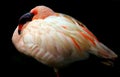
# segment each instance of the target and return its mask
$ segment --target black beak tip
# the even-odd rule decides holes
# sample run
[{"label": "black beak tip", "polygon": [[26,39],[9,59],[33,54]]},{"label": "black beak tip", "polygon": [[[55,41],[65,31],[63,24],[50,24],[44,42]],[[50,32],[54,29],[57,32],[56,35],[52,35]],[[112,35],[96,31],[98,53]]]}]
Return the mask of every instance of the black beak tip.
[{"label": "black beak tip", "polygon": [[19,24],[24,24],[28,21],[31,21],[34,15],[35,14],[29,12],[24,14],[20,17],[19,22]]},{"label": "black beak tip", "polygon": [[20,17],[18,24],[22,24],[22,26],[21,25],[19,30],[18,28],[18,34],[21,34],[21,30],[23,25],[27,22],[32,20],[32,19],[34,15],[35,14],[29,12],[24,14]]}]

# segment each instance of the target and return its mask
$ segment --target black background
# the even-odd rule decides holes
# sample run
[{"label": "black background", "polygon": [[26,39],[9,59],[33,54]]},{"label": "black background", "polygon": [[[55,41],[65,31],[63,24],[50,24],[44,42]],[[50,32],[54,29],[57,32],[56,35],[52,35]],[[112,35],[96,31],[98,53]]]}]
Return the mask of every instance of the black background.
[{"label": "black background", "polygon": [[[7,7],[5,7],[3,11],[4,15],[0,15],[4,17],[4,19],[5,19],[3,24],[6,25],[5,28],[4,30],[3,28],[4,33],[2,32],[3,35],[7,35],[8,36],[2,39],[4,40],[2,46],[4,46],[3,50],[3,54],[1,54],[3,61],[4,66],[2,66],[4,69],[5,74],[3,75],[7,75],[15,77],[20,76],[29,76],[36,77],[34,76],[44,77],[55,77],[55,74],[52,68],[38,62],[34,59],[27,56],[18,52],[13,45],[11,41],[11,39],[13,32],[15,29],[17,25],[19,17],[23,14],[29,11],[34,7],[38,5],[45,5],[53,9],[54,11],[67,14],[75,18],[83,23],[96,35],[98,39],[114,51],[119,56],[120,54],[120,44],[119,46],[120,37],[119,39],[120,33],[119,27],[120,25],[119,21],[120,15],[120,11],[119,13],[120,7],[120,1],[118,0],[113,0],[105,1],[99,0],[94,1],[90,0],[89,1],[85,0],[33,0],[17,0],[10,3],[8,3]],[[115,61],[114,67],[111,67],[101,64],[99,60],[95,56],[91,56],[88,60],[76,62],[69,66],[65,68],[59,70],[60,76],[61,77],[81,77],[89,75],[90,76],[112,76],[117,77],[114,75],[119,75],[120,73],[120,60],[119,58],[116,60]],[[7,28],[8,30],[6,31],[6,26]],[[7,43],[6,41],[7,39]]]}]

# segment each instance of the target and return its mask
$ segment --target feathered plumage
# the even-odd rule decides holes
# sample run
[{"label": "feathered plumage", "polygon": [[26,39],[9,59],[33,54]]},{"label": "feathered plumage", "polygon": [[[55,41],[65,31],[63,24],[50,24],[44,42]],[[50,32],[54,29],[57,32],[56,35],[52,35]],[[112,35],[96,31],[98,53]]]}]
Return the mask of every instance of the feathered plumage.
[{"label": "feathered plumage", "polygon": [[[57,13],[45,6],[38,6],[34,8],[29,12],[34,15],[33,16],[32,19],[27,22],[21,24],[17,25],[21,28],[17,27],[12,37],[12,39],[13,43],[18,50],[20,52],[33,57],[37,60],[43,63],[53,67],[56,68],[61,67],[63,66],[79,60],[83,60],[89,57],[89,53],[92,53],[97,56],[108,59],[113,59],[117,57],[117,55],[111,50],[103,44],[97,40],[97,39],[94,34],[91,33],[84,24],[80,22],[72,17],[71,16],[60,13]],[[21,32],[21,34],[18,34],[18,28]],[[29,18],[29,16],[27,17],[22,16],[25,18]]]}]

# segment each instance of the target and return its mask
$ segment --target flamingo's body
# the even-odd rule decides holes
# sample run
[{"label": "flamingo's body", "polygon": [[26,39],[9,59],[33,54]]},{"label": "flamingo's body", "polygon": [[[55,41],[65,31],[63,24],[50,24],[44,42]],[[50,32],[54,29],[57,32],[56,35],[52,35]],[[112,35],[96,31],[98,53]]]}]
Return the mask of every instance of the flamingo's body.
[{"label": "flamingo's body", "polygon": [[[21,24],[20,22],[19,27],[17,27],[13,35],[12,39],[13,43],[18,50],[19,51],[25,54],[33,57],[39,61],[55,68],[61,67],[63,66],[71,63],[78,60],[83,60],[89,57],[89,53],[92,53],[96,55],[97,56],[108,59],[113,59],[117,57],[117,56],[115,53],[100,42],[97,39],[83,24],[72,17],[69,16],[61,13],[56,13],[49,8],[45,6],[38,6],[34,8],[29,12],[34,15],[33,16],[32,19],[27,22]],[[19,35],[18,30],[20,30],[20,34]]]}]

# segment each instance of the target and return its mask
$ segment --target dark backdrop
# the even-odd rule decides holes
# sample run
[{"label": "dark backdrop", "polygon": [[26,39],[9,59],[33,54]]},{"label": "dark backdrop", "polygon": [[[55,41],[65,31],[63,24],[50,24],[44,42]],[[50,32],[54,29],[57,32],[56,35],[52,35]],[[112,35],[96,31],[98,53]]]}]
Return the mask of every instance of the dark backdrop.
[{"label": "dark backdrop", "polygon": [[[55,72],[54,74],[53,69],[45,65],[38,62],[34,59],[20,53],[16,50],[11,41],[11,39],[13,32],[15,29],[18,23],[18,20],[21,15],[29,11],[34,7],[38,5],[45,5],[53,9],[54,11],[64,13],[69,15],[84,23],[98,38],[98,39],[110,48],[116,53],[119,55],[120,55],[120,49],[119,40],[120,32],[119,28],[120,24],[119,22],[120,14],[119,9],[120,11],[120,2],[117,0],[113,0],[105,1],[99,0],[94,1],[90,0],[89,1],[83,0],[33,0],[17,0],[10,3],[9,2],[6,8],[5,6],[4,12],[2,11],[4,14],[3,18],[4,16],[5,21],[4,25],[5,29],[2,30],[6,33],[7,37],[4,38],[2,39],[5,40],[2,45],[4,46],[3,53],[4,54],[1,54],[3,61],[4,66],[2,66],[4,69],[5,74],[3,75],[7,75],[15,77],[19,76],[29,76],[36,77],[34,76],[45,77],[55,77]],[[106,66],[100,63],[98,59],[94,56],[91,56],[88,60],[76,62],[69,66],[60,70],[59,73],[60,73],[60,77],[81,77],[89,75],[90,76],[109,76],[113,75],[114,76],[120,73],[120,68],[119,57],[115,62],[114,67],[112,67]],[[6,43],[6,38],[7,38],[7,42]],[[8,29],[6,32],[6,28]]]}]

